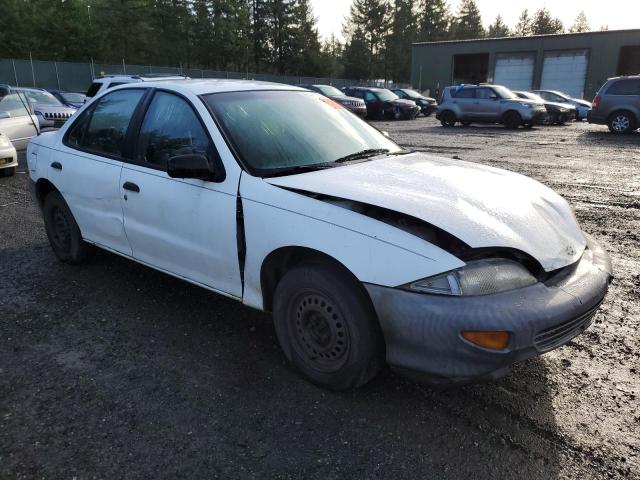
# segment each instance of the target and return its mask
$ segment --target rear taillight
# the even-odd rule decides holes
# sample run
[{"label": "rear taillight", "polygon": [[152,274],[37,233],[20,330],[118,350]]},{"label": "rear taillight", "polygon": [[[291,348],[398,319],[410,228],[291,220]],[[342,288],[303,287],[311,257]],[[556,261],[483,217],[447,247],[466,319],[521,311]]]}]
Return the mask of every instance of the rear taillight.
[{"label": "rear taillight", "polygon": [[592,109],[596,109],[599,108],[601,101],[601,97],[598,95],[597,94],[592,103]]}]

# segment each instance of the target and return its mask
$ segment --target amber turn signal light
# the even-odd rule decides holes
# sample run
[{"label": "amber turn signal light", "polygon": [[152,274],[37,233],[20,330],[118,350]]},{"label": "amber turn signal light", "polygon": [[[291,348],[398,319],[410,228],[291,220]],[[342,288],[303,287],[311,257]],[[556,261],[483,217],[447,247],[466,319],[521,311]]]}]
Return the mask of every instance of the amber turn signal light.
[{"label": "amber turn signal light", "polygon": [[510,340],[510,333],[505,331],[463,331],[461,334],[463,338],[472,343],[481,347],[494,350],[503,350],[507,348]]}]

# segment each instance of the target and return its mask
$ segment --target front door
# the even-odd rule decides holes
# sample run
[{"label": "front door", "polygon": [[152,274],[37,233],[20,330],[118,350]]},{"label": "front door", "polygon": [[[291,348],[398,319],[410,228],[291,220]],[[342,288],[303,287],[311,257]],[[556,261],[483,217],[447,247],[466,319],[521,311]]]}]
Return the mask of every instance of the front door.
[{"label": "front door", "polygon": [[242,296],[236,232],[236,206],[238,178],[227,178],[219,183],[193,179],[173,179],[166,172],[167,161],[173,157],[189,154],[203,154],[212,161],[217,154],[215,147],[192,104],[187,99],[172,93],[159,90],[155,92],[141,125],[133,162],[124,164],[120,184],[120,189],[126,234],[136,259],[159,269],[238,298]]}]

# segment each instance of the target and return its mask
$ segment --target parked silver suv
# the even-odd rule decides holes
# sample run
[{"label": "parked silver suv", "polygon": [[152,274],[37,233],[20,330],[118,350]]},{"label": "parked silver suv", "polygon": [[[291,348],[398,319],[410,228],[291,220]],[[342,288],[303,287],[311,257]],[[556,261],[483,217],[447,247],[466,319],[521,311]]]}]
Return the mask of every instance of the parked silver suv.
[{"label": "parked silver suv", "polygon": [[462,85],[446,87],[443,92],[441,101],[438,107],[436,118],[440,120],[443,126],[451,127],[460,121],[464,126],[474,123],[499,123],[510,129],[516,129],[521,125],[529,127],[535,124],[541,124],[547,119],[547,110],[542,102],[520,98],[505,86],[481,84],[479,85]]},{"label": "parked silver suv", "polygon": [[610,78],[600,89],[593,101],[592,108],[588,115],[588,123],[607,125],[612,133],[631,133],[640,126],[640,76]]}]

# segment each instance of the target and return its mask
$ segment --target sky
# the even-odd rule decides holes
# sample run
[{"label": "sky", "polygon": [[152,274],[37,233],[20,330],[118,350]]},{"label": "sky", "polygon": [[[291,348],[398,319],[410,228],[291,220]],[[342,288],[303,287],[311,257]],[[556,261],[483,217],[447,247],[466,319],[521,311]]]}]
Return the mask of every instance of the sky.
[{"label": "sky", "polygon": [[[537,0],[476,0],[481,12],[485,27],[492,23],[497,15],[501,14],[509,26],[514,26],[520,13],[527,7],[530,12],[544,6],[549,9],[554,17],[560,18],[567,29],[571,26],[580,10],[584,10],[593,29],[599,30],[602,25],[608,25],[610,30],[632,28],[640,28],[640,0],[619,0],[607,7],[603,0],[563,0],[559,1]],[[333,34],[342,39],[342,25],[346,16],[348,16],[351,0],[312,0],[315,15],[318,19],[318,26],[321,35],[325,38]],[[449,0],[449,5],[452,11],[457,11],[460,0]]]}]

